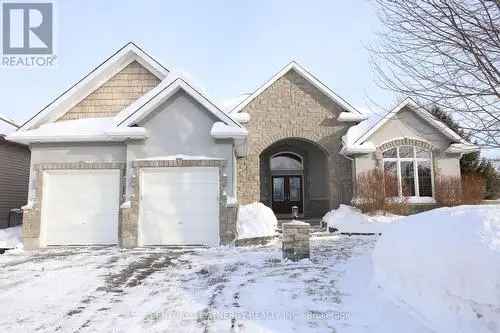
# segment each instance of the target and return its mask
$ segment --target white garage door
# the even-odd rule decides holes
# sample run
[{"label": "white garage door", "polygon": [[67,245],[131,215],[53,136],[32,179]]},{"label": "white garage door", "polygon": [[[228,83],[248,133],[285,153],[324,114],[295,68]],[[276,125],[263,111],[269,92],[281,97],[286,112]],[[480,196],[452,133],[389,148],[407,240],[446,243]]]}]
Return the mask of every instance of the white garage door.
[{"label": "white garage door", "polygon": [[118,223],[120,180],[120,170],[108,170],[94,169],[92,170],[52,170],[44,172],[43,185],[41,239],[42,246],[51,245],[105,245],[118,243]]},{"label": "white garage door", "polygon": [[167,168],[144,168],[141,173],[141,190],[140,213],[139,244],[143,246],[154,245],[201,245],[218,246],[219,239],[219,169],[212,167],[169,167]]}]

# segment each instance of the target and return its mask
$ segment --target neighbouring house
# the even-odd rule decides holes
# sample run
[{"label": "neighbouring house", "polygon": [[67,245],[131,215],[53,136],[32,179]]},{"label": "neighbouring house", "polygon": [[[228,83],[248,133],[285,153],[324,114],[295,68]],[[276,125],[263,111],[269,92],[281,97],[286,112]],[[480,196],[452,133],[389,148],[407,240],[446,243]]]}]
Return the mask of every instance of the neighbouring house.
[{"label": "neighbouring house", "polygon": [[28,187],[30,164],[30,153],[29,148],[25,145],[8,141],[4,138],[9,134],[17,130],[18,126],[14,121],[2,115],[0,115],[0,213],[0,228],[6,228],[15,223],[19,223],[19,219],[15,219],[12,213],[12,209],[19,209],[26,204],[28,195]]},{"label": "neighbouring house", "polygon": [[354,195],[356,174],[383,164],[385,152],[394,149],[387,158],[392,158],[402,182],[409,182],[408,170],[413,170],[414,191],[408,196],[432,199],[432,173],[430,192],[427,177],[428,170],[459,176],[458,159],[463,152],[476,149],[412,102],[406,101],[371,129],[356,138],[353,133],[367,118],[301,66],[293,61],[254,92],[225,112],[185,78],[170,71],[134,44],[128,43],[7,138],[13,141],[29,145],[31,150],[29,202],[24,211],[23,236],[26,248],[60,245],[119,244],[124,247],[168,245],[215,245],[231,243],[237,236],[236,220],[238,205],[258,201],[265,203],[279,216],[289,217],[292,206],[297,206],[302,217],[319,217],[341,203],[349,203]]}]

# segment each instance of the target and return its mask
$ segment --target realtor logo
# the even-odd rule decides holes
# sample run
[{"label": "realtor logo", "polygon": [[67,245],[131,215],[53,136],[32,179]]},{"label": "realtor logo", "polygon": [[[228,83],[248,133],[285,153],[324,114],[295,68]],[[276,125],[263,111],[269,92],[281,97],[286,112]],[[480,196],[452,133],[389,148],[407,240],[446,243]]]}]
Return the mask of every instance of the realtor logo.
[{"label": "realtor logo", "polygon": [[[55,58],[53,54],[53,3],[26,3],[8,2],[2,4],[2,49],[3,51],[2,66],[43,66],[52,65]],[[19,56],[16,55],[35,55],[31,57]]]}]

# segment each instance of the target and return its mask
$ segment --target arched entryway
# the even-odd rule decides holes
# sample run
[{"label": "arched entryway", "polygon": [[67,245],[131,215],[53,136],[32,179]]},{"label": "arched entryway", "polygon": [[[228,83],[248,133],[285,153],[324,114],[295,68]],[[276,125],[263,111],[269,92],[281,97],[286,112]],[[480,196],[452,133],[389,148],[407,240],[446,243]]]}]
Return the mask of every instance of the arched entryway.
[{"label": "arched entryway", "polygon": [[328,155],[324,149],[315,143],[301,138],[287,138],[274,143],[265,149],[260,155],[260,183],[261,187],[260,196],[261,202],[272,208],[278,217],[290,217],[292,206],[298,206],[300,216],[309,218],[320,217],[328,211],[329,207],[328,162]]}]

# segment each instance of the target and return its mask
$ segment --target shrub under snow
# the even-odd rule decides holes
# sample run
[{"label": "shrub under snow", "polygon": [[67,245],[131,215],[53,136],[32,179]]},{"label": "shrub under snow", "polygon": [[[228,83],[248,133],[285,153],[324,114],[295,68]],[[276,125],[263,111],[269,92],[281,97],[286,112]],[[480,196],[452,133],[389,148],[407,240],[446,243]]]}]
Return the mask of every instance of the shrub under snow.
[{"label": "shrub under snow", "polygon": [[405,304],[432,329],[439,332],[500,332],[500,206],[491,206],[463,206],[437,209],[405,218],[384,233],[377,243],[373,256],[375,271],[375,280],[390,297],[399,303]]},{"label": "shrub under snow", "polygon": [[246,205],[240,205],[238,213],[237,230],[239,239],[270,236],[275,234],[277,223],[276,217],[270,208],[259,202]]},{"label": "shrub under snow", "polygon": [[370,216],[362,213],[359,209],[346,205],[341,204],[338,209],[331,210],[322,218],[328,225],[329,228],[334,228],[344,233],[381,233],[386,227],[390,223],[400,218],[400,216],[394,215],[378,215]]}]

